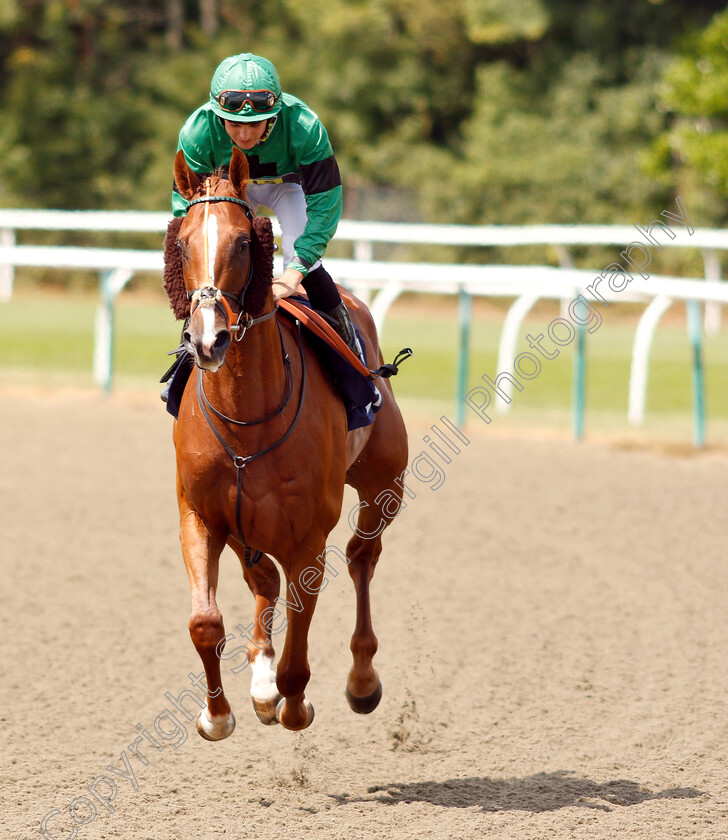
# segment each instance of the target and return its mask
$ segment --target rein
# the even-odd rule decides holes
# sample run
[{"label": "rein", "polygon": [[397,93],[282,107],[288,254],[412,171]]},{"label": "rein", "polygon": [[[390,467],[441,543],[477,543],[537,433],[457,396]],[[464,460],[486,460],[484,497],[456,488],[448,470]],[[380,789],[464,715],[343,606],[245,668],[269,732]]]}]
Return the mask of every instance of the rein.
[{"label": "rein", "polygon": [[199,370],[197,382],[197,393],[198,403],[207,422],[219,442],[232,461],[237,471],[236,486],[236,524],[239,537],[246,549],[246,565],[253,566],[263,554],[256,550],[254,559],[249,562],[249,547],[244,538],[241,519],[242,471],[250,463],[264,456],[284,443],[292,433],[299,420],[304,401],[306,385],[306,366],[302,340],[301,323],[297,319],[297,343],[301,364],[301,381],[298,408],[289,428],[278,440],[264,449],[249,455],[237,455],[219,431],[210,415],[210,411],[223,420],[242,426],[255,425],[271,419],[284,410],[290,400],[293,384],[289,358],[285,350],[280,326],[278,326],[279,335],[288,384],[287,393],[281,406],[268,416],[254,421],[238,421],[224,415],[213,407],[204,392],[203,379],[204,370]]},{"label": "rein", "polygon": [[[245,566],[251,569],[264,555],[258,550],[253,551],[244,538],[241,519],[242,471],[250,463],[262,457],[282,444],[291,434],[299,419],[305,394],[306,376],[305,358],[302,344],[301,325],[298,321],[298,346],[302,368],[301,387],[298,408],[290,426],[281,438],[261,451],[245,456],[236,454],[224,438],[214,423],[211,413],[221,420],[239,426],[253,426],[270,420],[282,413],[290,401],[293,391],[293,379],[289,357],[285,350],[280,326],[276,320],[280,341],[286,381],[286,392],[282,404],[268,415],[253,421],[241,421],[227,416],[213,406],[205,393],[203,384],[204,370],[199,371],[197,383],[197,394],[198,404],[208,425],[236,468],[236,524],[239,538],[245,547]],[[213,203],[228,202],[242,206],[251,225],[255,217],[250,204],[242,198],[211,195],[211,178],[205,180],[205,194],[188,202],[187,209],[197,204],[204,204],[203,243],[203,257],[205,268],[205,281],[203,286],[187,293],[192,305],[190,313],[190,319],[198,306],[218,308],[224,316],[227,328],[239,343],[249,328],[275,317],[278,307],[277,302],[271,311],[255,318],[244,310],[245,296],[253,274],[253,259],[249,252],[247,276],[239,295],[215,287],[211,269],[208,237],[209,205]],[[233,301],[238,307],[239,311],[236,317],[228,301]]]},{"label": "rein", "polygon": [[198,395],[201,396],[205,406],[218,418],[229,423],[239,426],[250,426],[257,425],[272,419],[284,410],[290,401],[293,391],[293,379],[291,369],[290,357],[284,348],[280,325],[276,321],[281,345],[282,359],[284,364],[286,384],[286,394],[280,406],[265,417],[250,421],[245,421],[237,420],[226,415],[215,408],[209,401],[204,391],[204,388],[201,377],[198,383]]}]

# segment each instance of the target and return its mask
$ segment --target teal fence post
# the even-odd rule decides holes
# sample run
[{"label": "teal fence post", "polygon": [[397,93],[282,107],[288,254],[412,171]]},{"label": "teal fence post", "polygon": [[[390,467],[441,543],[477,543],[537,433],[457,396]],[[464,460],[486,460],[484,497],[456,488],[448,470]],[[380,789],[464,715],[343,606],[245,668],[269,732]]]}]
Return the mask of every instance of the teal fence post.
[{"label": "teal fence post", "polygon": [[705,413],[704,380],[702,353],[702,341],[701,308],[697,301],[686,301],[687,320],[689,340],[692,348],[692,370],[694,421],[693,426],[693,432],[694,445],[698,448],[702,448],[705,444]]},{"label": "teal fence post", "polygon": [[94,359],[94,376],[101,386],[105,395],[110,394],[112,385],[113,371],[114,317],[114,302],[115,296],[113,285],[114,271],[102,271],[100,277],[100,287],[101,301],[97,311],[95,330]]},{"label": "teal fence post", "polygon": [[465,397],[467,385],[468,373],[469,349],[470,332],[472,316],[472,296],[462,287],[459,291],[459,344],[456,401],[456,422],[459,427],[463,427],[465,420]]},{"label": "teal fence post", "polygon": [[573,433],[576,440],[581,440],[584,432],[585,392],[585,339],[586,331],[584,325],[579,324],[576,328],[576,346],[573,367]]},{"label": "teal fence post", "polygon": [[96,313],[93,366],[93,372],[94,378],[102,387],[104,394],[108,395],[111,391],[113,374],[115,302],[116,297],[133,275],[133,269],[125,268],[118,268],[113,270],[102,271],[100,275],[100,294],[101,300]]}]

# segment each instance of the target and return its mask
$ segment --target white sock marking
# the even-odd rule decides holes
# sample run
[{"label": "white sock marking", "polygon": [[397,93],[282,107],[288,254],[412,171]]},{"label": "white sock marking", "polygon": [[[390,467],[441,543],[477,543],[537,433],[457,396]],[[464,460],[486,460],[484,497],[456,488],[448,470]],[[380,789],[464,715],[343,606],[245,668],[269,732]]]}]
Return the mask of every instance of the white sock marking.
[{"label": "white sock marking", "polygon": [[273,658],[265,655],[261,652],[256,657],[253,662],[252,668],[251,689],[251,696],[256,700],[262,702],[267,702],[274,699],[278,693],[275,670],[273,668]]}]

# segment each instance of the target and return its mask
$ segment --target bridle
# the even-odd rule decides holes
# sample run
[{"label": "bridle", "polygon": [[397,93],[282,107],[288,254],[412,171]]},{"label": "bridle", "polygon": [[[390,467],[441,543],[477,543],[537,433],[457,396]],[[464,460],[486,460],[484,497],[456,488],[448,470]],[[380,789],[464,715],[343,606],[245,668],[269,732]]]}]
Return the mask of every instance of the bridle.
[{"label": "bridle", "polygon": [[255,565],[264,554],[256,549],[251,560],[251,549],[244,537],[241,518],[242,474],[245,467],[277,448],[287,440],[298,423],[304,402],[306,387],[306,367],[300,321],[296,321],[297,329],[297,342],[301,365],[301,377],[298,406],[295,414],[287,430],[275,441],[263,449],[248,455],[238,455],[227,442],[213,421],[210,412],[223,421],[238,426],[253,426],[270,420],[283,412],[291,398],[293,390],[293,380],[290,367],[290,359],[284,348],[280,327],[277,321],[286,376],[286,394],[280,406],[265,417],[250,421],[240,421],[226,415],[213,407],[204,391],[203,378],[204,370],[199,371],[197,381],[197,394],[198,404],[209,427],[231,460],[236,470],[236,525],[239,537],[245,548],[245,565],[249,568]]},{"label": "bridle", "polygon": [[[205,282],[201,287],[187,292],[187,296],[191,303],[190,319],[198,307],[216,307],[225,318],[227,330],[232,334],[236,341],[240,341],[248,329],[275,316],[277,303],[270,312],[256,318],[251,317],[244,309],[245,296],[253,275],[253,255],[249,253],[247,276],[240,292],[236,294],[216,287],[210,273],[208,230],[209,212],[209,204],[227,202],[241,206],[252,225],[255,216],[250,205],[246,200],[231,196],[211,195],[211,177],[205,179],[205,194],[188,202],[187,209],[198,204],[204,204],[203,243],[203,257],[205,268]],[[229,300],[236,304],[238,311],[236,315],[231,306]]]},{"label": "bridle", "polygon": [[[249,546],[244,537],[241,518],[242,472],[247,465],[274,450],[288,439],[298,422],[303,407],[306,385],[306,367],[300,321],[296,319],[297,333],[297,343],[301,365],[301,378],[298,407],[289,427],[280,438],[262,450],[248,455],[238,455],[227,442],[215,424],[211,413],[224,422],[238,426],[253,426],[269,421],[283,412],[293,395],[293,379],[289,355],[286,351],[280,326],[276,320],[280,342],[285,374],[286,392],[280,405],[266,416],[250,421],[237,420],[222,413],[211,404],[204,390],[203,379],[204,369],[199,370],[197,382],[197,396],[198,404],[208,425],[236,468],[236,524],[239,538],[244,546],[246,567],[250,568],[258,563],[263,556],[262,552]],[[253,274],[253,259],[250,253],[246,280],[240,292],[236,294],[217,288],[210,274],[208,231],[209,207],[210,203],[229,202],[242,206],[252,226],[254,214],[248,202],[237,197],[211,195],[211,178],[205,180],[205,194],[188,202],[188,208],[196,204],[205,204],[203,244],[203,255],[205,267],[205,282],[202,286],[187,293],[192,305],[188,321],[198,307],[216,307],[224,315],[227,328],[239,342],[250,327],[273,318],[278,308],[277,303],[270,312],[254,319],[244,310],[245,296]],[[237,319],[230,305],[230,299],[238,306]]]}]

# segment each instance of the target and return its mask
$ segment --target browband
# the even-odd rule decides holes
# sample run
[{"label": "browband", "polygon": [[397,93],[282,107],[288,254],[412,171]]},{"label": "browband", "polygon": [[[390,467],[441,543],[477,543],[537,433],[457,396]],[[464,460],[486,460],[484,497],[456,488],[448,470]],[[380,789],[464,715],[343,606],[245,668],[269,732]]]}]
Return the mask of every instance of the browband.
[{"label": "browband", "polygon": [[237,204],[244,207],[246,214],[251,220],[255,217],[253,211],[249,203],[243,199],[230,196],[203,196],[192,200],[187,203],[187,208],[200,203],[210,203],[229,202]]}]

